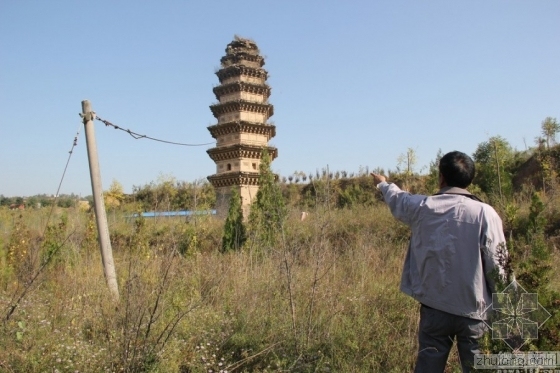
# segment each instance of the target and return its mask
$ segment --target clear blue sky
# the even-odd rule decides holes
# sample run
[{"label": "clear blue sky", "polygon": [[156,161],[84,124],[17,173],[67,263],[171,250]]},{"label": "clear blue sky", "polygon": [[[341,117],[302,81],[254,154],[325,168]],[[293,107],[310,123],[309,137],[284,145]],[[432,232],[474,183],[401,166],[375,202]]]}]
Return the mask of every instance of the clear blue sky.
[{"label": "clear blue sky", "polygon": [[[438,151],[460,150],[472,154],[480,143],[495,135],[501,135],[520,151],[533,145],[545,116],[560,117],[560,0],[431,1],[301,1],[78,1],[74,0],[32,1],[3,0],[0,4],[0,194],[11,196],[55,193],[77,130],[81,132],[60,193],[91,194],[84,131],[79,117],[82,100],[88,99],[99,116],[125,128],[154,137],[188,143],[205,143],[213,141],[206,127],[216,123],[208,107],[215,101],[211,88],[219,82],[214,73],[225,48],[235,34],[255,40],[266,58],[277,135],[270,143],[280,149],[272,169],[284,177],[296,171],[314,172],[328,166],[332,170],[358,171],[360,166],[396,168],[398,155],[413,147],[418,156],[418,170],[434,159]],[[96,133],[104,190],[116,178],[128,192],[165,174],[189,182],[215,173],[215,166],[205,151],[211,146],[181,147],[133,139],[96,121]]]}]

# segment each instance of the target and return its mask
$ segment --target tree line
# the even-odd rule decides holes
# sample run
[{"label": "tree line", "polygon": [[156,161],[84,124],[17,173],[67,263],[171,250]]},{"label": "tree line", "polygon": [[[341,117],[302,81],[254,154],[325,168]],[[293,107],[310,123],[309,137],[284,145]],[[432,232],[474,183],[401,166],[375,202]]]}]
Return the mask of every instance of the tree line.
[{"label": "tree line", "polygon": [[[472,156],[475,161],[477,172],[471,191],[487,202],[504,207],[513,199],[514,192],[528,185],[539,190],[545,190],[554,188],[558,174],[557,170],[560,160],[560,151],[556,145],[556,135],[560,130],[560,125],[556,118],[548,117],[541,122],[541,135],[535,139],[535,146],[522,150],[514,149],[508,141],[501,136],[493,136],[479,144]],[[326,168],[308,173],[297,171],[288,176],[276,177],[281,193],[287,206],[305,209],[327,200],[334,207],[343,208],[358,204],[373,204],[377,199],[369,179],[369,167],[360,167],[359,172],[333,171]],[[145,211],[200,210],[214,208],[216,197],[214,190],[210,183],[204,179],[191,182],[181,181],[170,175],[161,175],[157,180],[140,186],[133,186],[131,195],[124,193],[122,185],[115,179],[104,193],[106,207],[109,209],[126,208]],[[417,163],[416,151],[409,147],[406,152],[398,156],[396,170],[388,170],[387,174],[391,180],[416,193],[432,194],[438,190],[438,163],[442,153],[440,149],[424,174],[416,169]],[[42,194],[29,197],[6,197],[0,194],[0,207],[6,207],[23,205],[27,207],[46,207],[56,203],[60,207],[70,207],[75,206],[80,197],[74,194],[60,196],[56,199],[52,196]],[[384,173],[381,169],[371,170]],[[86,200],[92,200],[90,195]]]},{"label": "tree line", "polygon": [[76,202],[83,198],[73,193],[71,194],[60,194],[57,199],[54,195],[40,194],[27,197],[17,196],[11,197],[7,197],[3,195],[0,195],[0,207],[15,208],[23,205],[26,208],[32,208],[51,207],[55,202],[58,207],[66,208],[75,206]]}]

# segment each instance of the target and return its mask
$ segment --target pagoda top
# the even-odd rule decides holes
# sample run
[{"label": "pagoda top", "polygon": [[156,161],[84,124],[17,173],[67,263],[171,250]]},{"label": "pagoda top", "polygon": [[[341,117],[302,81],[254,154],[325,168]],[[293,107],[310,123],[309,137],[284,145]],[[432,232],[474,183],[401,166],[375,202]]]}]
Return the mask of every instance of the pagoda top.
[{"label": "pagoda top", "polygon": [[254,55],[258,55],[260,51],[258,47],[254,41],[250,39],[245,38],[235,35],[233,41],[227,45],[225,51],[227,55],[231,54],[235,54],[239,52],[242,52]]},{"label": "pagoda top", "polygon": [[255,62],[262,67],[264,64],[264,58],[259,54],[260,52],[258,47],[255,42],[249,39],[242,38],[236,35],[233,41],[228,44],[225,50],[226,55],[221,58],[222,67],[226,67],[235,64],[240,64],[243,60]]}]

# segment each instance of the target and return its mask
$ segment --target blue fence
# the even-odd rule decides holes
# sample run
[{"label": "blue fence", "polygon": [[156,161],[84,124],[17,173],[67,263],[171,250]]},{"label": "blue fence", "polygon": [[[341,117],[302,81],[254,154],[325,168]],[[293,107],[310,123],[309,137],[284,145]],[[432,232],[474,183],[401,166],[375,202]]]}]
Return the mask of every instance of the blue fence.
[{"label": "blue fence", "polygon": [[130,217],[133,218],[139,217],[139,216],[147,218],[164,217],[186,217],[204,215],[216,215],[216,210],[198,210],[194,211],[188,210],[184,210],[182,211],[163,211],[159,212],[159,211],[144,212],[139,214],[137,213],[131,215]]}]

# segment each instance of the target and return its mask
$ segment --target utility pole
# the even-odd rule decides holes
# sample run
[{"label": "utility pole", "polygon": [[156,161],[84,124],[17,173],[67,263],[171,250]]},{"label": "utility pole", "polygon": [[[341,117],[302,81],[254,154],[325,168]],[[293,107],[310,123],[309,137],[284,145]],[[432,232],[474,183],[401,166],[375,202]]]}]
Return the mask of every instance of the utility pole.
[{"label": "utility pole", "polygon": [[94,126],[95,112],[92,111],[91,104],[87,99],[82,102],[82,116],[85,129],[88,156],[95,212],[101,255],[105,278],[110,291],[115,301],[119,301],[119,293],[110,239],[105,208],[101,181],[100,170],[96,145]]}]

